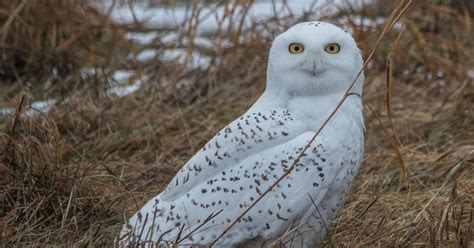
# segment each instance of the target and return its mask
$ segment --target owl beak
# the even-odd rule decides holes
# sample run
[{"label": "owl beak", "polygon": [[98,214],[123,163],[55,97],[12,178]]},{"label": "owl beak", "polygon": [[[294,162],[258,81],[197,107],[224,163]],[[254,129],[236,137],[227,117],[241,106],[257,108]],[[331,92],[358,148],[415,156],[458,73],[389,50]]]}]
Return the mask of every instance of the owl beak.
[{"label": "owl beak", "polygon": [[303,67],[302,69],[307,73],[314,77],[317,76],[318,72],[318,63],[317,59],[314,58],[319,55],[316,54],[314,53],[310,55],[312,56],[308,58],[307,58],[303,65]]},{"label": "owl beak", "polygon": [[310,74],[315,77],[317,74],[317,68],[316,61],[314,60],[312,60],[312,63],[308,63],[308,66],[303,70],[309,73]]},{"label": "owl beak", "polygon": [[307,69],[303,69],[303,71],[309,74],[314,77],[317,75],[317,71],[315,70]]},{"label": "owl beak", "polygon": [[316,65],[316,61],[315,60],[311,61],[313,62],[312,65],[312,72],[313,76],[316,76],[316,67],[317,69]]},{"label": "owl beak", "polygon": [[303,71],[309,74],[314,77],[317,75],[317,71],[312,69],[303,69]]}]

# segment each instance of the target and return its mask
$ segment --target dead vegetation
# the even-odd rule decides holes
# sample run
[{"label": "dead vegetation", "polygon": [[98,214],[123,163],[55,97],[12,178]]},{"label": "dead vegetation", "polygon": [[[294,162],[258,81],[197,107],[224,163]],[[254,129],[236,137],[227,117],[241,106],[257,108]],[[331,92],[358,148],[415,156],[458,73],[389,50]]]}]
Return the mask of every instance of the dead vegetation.
[{"label": "dead vegetation", "polygon": [[54,94],[65,93],[71,89],[89,84],[80,79],[79,70],[84,67],[101,68],[107,67],[112,68],[123,65],[125,52],[130,50],[130,43],[123,38],[123,27],[114,23],[109,19],[108,12],[102,11],[88,0],[71,0],[67,1],[55,0],[42,1],[38,0],[21,0],[17,1],[0,1],[0,72],[1,84],[16,86],[14,93],[34,94],[35,98],[40,97],[48,97]]},{"label": "dead vegetation", "polygon": [[[264,86],[267,52],[271,38],[265,34],[276,34],[293,23],[312,17],[309,13],[300,20],[291,15],[253,23],[250,27],[244,27],[240,18],[253,2],[243,1],[227,5],[230,13],[237,13],[229,24],[214,34],[206,34],[214,42],[211,48],[198,47],[194,41],[199,21],[190,19],[177,30],[159,30],[159,35],[177,31],[183,39],[177,45],[185,48],[189,56],[194,52],[201,51],[213,57],[208,67],[192,69],[181,63],[163,61],[161,55],[168,47],[162,44],[146,44],[159,50],[158,57],[148,61],[128,61],[137,74],[146,76],[145,84],[135,93],[122,97],[106,96],[96,82],[107,82],[108,73],[85,78],[69,77],[71,71],[65,69],[63,76],[79,86],[67,91],[68,100],[60,102],[50,112],[30,117],[21,114],[33,95],[23,83],[23,77],[48,79],[45,73],[60,65],[75,64],[76,70],[95,63],[82,58],[87,55],[94,58],[104,71],[111,71],[126,63],[114,50],[92,49],[85,55],[83,46],[94,48],[98,35],[84,30],[123,34],[124,29],[148,29],[142,23],[136,23],[134,27],[116,25],[97,11],[75,12],[78,2],[87,10],[90,6],[87,1],[48,1],[51,18],[43,18],[34,11],[40,1],[20,1],[2,6],[2,52],[1,75],[10,80],[4,96],[17,109],[17,113],[1,120],[0,159],[0,246],[106,246],[113,241],[123,221],[146,200],[160,191],[182,164],[220,128],[241,113],[258,97]],[[384,39],[365,71],[364,102],[375,111],[365,108],[366,136],[365,161],[342,210],[325,242],[323,247],[365,247],[370,246],[407,247],[469,247],[473,245],[474,171],[474,83],[468,72],[474,68],[472,57],[474,52],[472,19],[467,5],[462,7],[425,0],[415,1],[401,20]],[[352,29],[361,49],[367,55],[374,46],[386,22],[373,22],[379,17],[388,17],[391,11],[380,11],[381,7],[393,9],[389,1],[380,1],[359,9],[349,5],[339,10],[339,14],[325,17],[329,21],[341,24],[341,16],[349,18],[343,23]],[[64,30],[61,42],[50,42],[53,32],[39,20],[57,24],[55,30]],[[29,22],[17,21],[15,29],[7,20],[22,20],[14,9],[21,8],[30,12]],[[394,142],[399,150],[405,166],[405,179],[400,182],[400,162],[393,149]],[[69,29],[72,25],[83,32],[76,40]],[[29,40],[48,45],[31,48],[24,42]],[[68,52],[65,56],[44,57],[44,52],[53,55],[55,51]],[[113,39],[118,44],[129,44],[122,34]],[[81,16],[91,27],[76,18],[63,18],[66,12],[68,16]],[[138,45],[130,45],[132,53],[140,50]],[[24,28],[29,32],[4,32]],[[193,12],[203,7],[195,2]],[[50,68],[45,70],[33,68],[44,65]],[[11,70],[12,60],[19,69]],[[22,98],[18,92],[26,92],[27,98]]]}]

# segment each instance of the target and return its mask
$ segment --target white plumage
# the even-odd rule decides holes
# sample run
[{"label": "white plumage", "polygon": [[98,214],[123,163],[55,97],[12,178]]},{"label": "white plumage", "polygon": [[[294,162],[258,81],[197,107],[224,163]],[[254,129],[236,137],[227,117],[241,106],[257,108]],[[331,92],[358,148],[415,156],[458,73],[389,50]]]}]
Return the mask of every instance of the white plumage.
[{"label": "white plumage", "polygon": [[[342,98],[362,66],[362,58],[354,40],[348,33],[333,25],[321,22],[305,22],[294,26],[276,38],[271,47],[267,72],[267,82],[265,92],[248,111],[221,130],[183,166],[164,191],[145,204],[123,227],[119,243],[123,246],[140,243],[148,247],[179,241],[182,246],[209,246],[246,209],[280,177],[286,172]],[[279,238],[289,247],[313,247],[321,241],[340,207],[361,162],[363,150],[364,131],[361,99],[353,94],[344,103],[303,155],[293,171],[247,213],[243,218],[215,243],[214,247],[250,247],[265,246]],[[356,82],[351,91],[360,95],[362,91],[363,81],[362,75]]]}]

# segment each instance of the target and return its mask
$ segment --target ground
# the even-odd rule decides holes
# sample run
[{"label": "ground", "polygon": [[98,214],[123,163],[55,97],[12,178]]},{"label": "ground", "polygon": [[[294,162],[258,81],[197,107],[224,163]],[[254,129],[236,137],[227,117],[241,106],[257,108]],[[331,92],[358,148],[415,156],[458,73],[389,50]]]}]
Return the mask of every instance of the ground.
[{"label": "ground", "polygon": [[[41,25],[45,29],[30,28],[30,37],[23,43],[20,35],[27,32],[5,32],[4,39],[9,45],[0,63],[0,75],[6,80],[0,84],[1,104],[9,108],[0,118],[0,246],[104,246],[113,242],[123,222],[149,198],[159,193],[179,168],[218,130],[245,111],[264,89],[267,54],[272,35],[300,20],[311,19],[311,15],[296,16],[289,14],[285,17],[260,21],[244,28],[234,27],[214,34],[205,33],[196,39],[196,22],[187,22],[178,30],[162,29],[156,30],[140,24],[126,25],[105,21],[100,14],[89,16],[93,11],[78,12],[66,4],[50,18],[55,25],[36,23],[31,10],[41,11],[33,0],[1,7],[19,18],[2,19],[2,30],[14,30]],[[389,34],[385,36],[365,69],[366,78],[364,92],[366,135],[364,162],[339,216],[322,247],[407,247],[474,247],[473,197],[474,193],[474,99],[473,28],[468,6],[460,8],[441,1],[414,1]],[[359,8],[344,7],[322,18],[349,27],[367,59],[392,12],[401,13],[391,1],[376,1]],[[137,30],[144,33],[151,32],[161,38],[173,32],[181,42],[172,47],[155,39],[144,45],[128,40],[127,33]],[[140,79],[139,87],[121,94],[112,93],[116,72],[125,71],[130,74],[128,84],[133,85]],[[164,56],[167,49],[179,49],[186,55],[200,53],[209,58],[204,66],[196,65],[189,59],[174,60]],[[37,99],[57,99],[55,105],[40,114],[27,106]],[[144,60],[127,54],[137,54],[151,47],[157,52]],[[88,1],[76,1],[89,11]],[[235,3],[244,9],[252,2]],[[203,38],[212,42],[196,46]],[[194,4],[195,11],[202,7]]]}]

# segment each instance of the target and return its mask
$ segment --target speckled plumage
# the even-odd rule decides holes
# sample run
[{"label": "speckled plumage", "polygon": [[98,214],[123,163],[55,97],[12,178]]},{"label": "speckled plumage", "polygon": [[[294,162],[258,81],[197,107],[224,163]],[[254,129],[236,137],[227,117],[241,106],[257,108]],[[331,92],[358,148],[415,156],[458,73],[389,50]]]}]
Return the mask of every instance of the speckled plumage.
[{"label": "speckled plumage", "polygon": [[[362,65],[361,55],[353,39],[348,33],[333,25],[321,22],[299,23],[276,38],[271,47],[267,75],[266,91],[249,110],[220,131],[183,166],[164,191],[145,204],[124,226],[121,232],[121,245],[150,241],[146,244],[151,247],[159,241],[163,244],[179,240],[181,245],[209,245],[253,202],[287,171],[302,150],[336,106]],[[361,100],[354,95],[349,97],[336,114],[305,152],[293,171],[285,178],[216,243],[214,247],[229,247],[266,245],[286,234],[281,240],[289,247],[313,247],[321,241],[340,207],[361,162],[363,150],[363,121]],[[288,45],[295,42],[304,45],[304,52],[299,54],[289,54]],[[339,43],[341,52],[335,54],[325,53],[324,48],[328,43]],[[353,87],[352,92],[362,94],[363,75]]]}]

